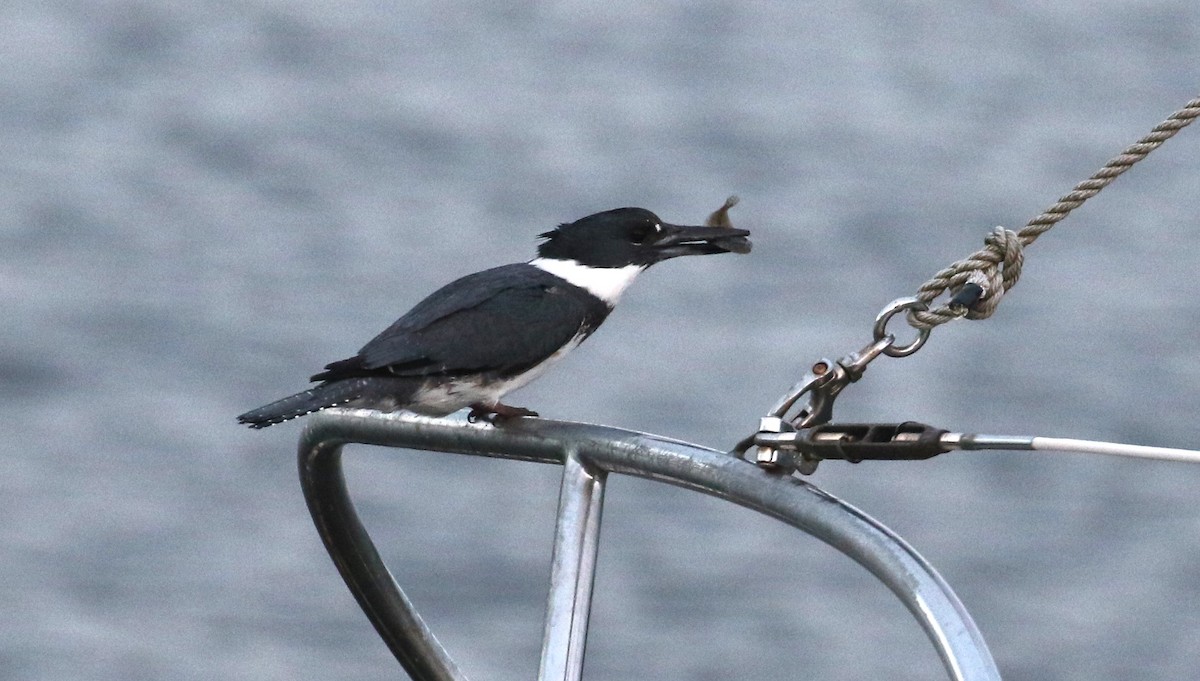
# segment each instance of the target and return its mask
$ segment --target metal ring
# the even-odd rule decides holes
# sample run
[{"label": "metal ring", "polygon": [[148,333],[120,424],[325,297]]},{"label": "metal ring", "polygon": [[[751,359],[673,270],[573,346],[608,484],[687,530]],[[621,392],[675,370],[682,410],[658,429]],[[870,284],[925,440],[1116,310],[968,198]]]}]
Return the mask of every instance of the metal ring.
[{"label": "metal ring", "polygon": [[[875,341],[881,341],[888,336],[886,327],[892,318],[899,312],[912,310],[921,311],[928,311],[928,304],[914,297],[905,297],[894,300],[877,315],[873,330]],[[917,329],[917,337],[907,345],[901,346],[890,345],[882,350],[883,354],[892,357],[905,357],[911,355],[921,348],[930,335],[930,329]]]}]

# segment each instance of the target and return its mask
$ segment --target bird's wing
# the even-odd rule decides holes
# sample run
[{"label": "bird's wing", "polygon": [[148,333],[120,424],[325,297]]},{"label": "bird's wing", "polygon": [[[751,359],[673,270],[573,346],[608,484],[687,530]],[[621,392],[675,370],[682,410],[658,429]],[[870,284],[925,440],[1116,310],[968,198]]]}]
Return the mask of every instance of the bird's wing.
[{"label": "bird's wing", "polygon": [[397,376],[451,375],[484,372],[511,373],[536,365],[562,347],[581,331],[590,331],[606,317],[609,308],[600,302],[590,303],[568,293],[571,286],[529,265],[510,265],[463,277],[435,292],[362,348],[356,357],[329,365],[327,371],[314,377],[317,381],[367,373],[385,373]]}]

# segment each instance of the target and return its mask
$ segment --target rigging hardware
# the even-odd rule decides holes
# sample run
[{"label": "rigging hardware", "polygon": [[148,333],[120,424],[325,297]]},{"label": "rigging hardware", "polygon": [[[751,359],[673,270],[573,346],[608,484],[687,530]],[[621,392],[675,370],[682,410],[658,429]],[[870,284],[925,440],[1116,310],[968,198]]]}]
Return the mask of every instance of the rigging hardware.
[{"label": "rigging hardware", "polygon": [[[753,446],[750,459],[764,469],[785,474],[796,472],[806,475],[814,473],[819,460],[800,451],[773,446],[770,438],[758,438],[766,434],[787,434],[828,423],[832,419],[834,401],[846,386],[860,379],[869,364],[882,354],[893,357],[906,357],[918,351],[928,339],[929,329],[918,329],[916,338],[904,345],[897,346],[895,336],[887,331],[888,323],[900,312],[924,311],[928,305],[913,297],[893,300],[877,315],[873,329],[873,340],[859,351],[850,353],[836,361],[823,358],[814,363],[808,373],[785,394],[760,421],[758,432],[740,442],[733,452],[740,457]],[[800,400],[806,397],[807,402],[790,421],[786,416]]]}]

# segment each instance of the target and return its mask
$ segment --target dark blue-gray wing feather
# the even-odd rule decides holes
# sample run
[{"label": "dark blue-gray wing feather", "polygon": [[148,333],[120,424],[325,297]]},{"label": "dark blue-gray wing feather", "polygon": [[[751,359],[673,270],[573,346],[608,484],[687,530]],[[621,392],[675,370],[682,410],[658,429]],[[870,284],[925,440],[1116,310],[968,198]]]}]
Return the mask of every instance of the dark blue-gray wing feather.
[{"label": "dark blue-gray wing feather", "polygon": [[583,291],[550,274],[524,263],[495,268],[463,277],[436,291],[364,346],[355,357],[330,364],[312,380],[334,380],[361,375],[422,376],[449,376],[482,373],[500,376],[516,374],[543,361],[579,333],[588,334],[603,321],[610,309],[601,301],[582,295]]}]

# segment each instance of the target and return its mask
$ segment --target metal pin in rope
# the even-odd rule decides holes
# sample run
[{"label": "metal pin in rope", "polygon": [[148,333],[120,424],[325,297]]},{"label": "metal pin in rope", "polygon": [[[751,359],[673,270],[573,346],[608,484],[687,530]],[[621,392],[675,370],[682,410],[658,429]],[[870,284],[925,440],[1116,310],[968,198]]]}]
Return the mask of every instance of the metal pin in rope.
[{"label": "metal pin in rope", "polygon": [[[881,341],[890,335],[887,331],[887,325],[895,315],[901,312],[914,311],[923,312],[928,310],[928,304],[915,297],[903,297],[895,300],[888,304],[877,316],[873,329],[873,334],[876,341]],[[906,357],[914,353],[922,347],[930,335],[930,329],[917,329],[917,337],[908,344],[903,346],[889,345],[882,350],[883,354],[892,357]]]}]

